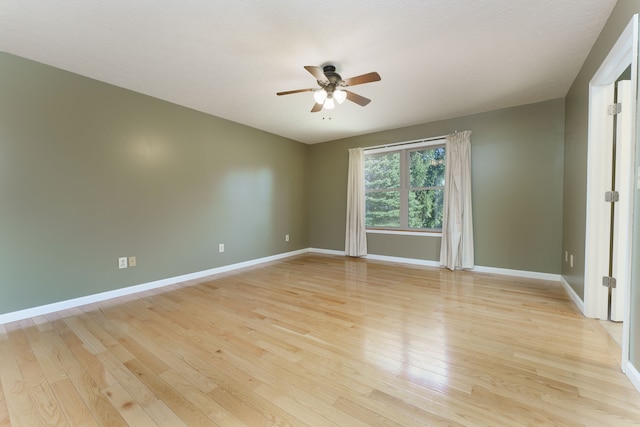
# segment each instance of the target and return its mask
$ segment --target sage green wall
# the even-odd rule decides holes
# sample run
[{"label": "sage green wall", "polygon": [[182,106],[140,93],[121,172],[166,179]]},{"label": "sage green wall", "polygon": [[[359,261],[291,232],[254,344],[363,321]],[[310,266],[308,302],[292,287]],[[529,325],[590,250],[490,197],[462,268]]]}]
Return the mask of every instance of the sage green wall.
[{"label": "sage green wall", "polygon": [[[333,250],[344,250],[348,149],[419,139],[447,134],[457,130],[472,130],[472,186],[475,251],[476,265],[492,267],[559,274],[561,269],[563,149],[564,125],[564,99],[550,101],[359,136],[311,146],[309,175],[310,243],[312,247]],[[440,238],[369,234],[369,253],[435,261],[439,259]]]},{"label": "sage green wall", "polygon": [[[264,132],[1,52],[0,57],[0,314],[199,271],[309,247],[306,195],[308,146]],[[137,255],[138,267],[118,271],[117,257]],[[218,253],[218,243],[225,243],[225,253]],[[292,237],[288,244],[283,240],[286,233]]]}]

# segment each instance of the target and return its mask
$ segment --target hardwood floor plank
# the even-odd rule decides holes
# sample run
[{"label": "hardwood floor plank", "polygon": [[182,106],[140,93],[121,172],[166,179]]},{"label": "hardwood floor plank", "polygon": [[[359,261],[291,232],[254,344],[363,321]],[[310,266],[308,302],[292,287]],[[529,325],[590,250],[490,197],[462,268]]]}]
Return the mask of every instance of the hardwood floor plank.
[{"label": "hardwood floor plank", "polygon": [[[560,425],[570,427],[575,427],[585,425],[584,420],[580,421],[575,421],[570,418],[566,418],[558,414],[551,415],[547,412],[538,408],[534,408],[528,405],[524,405],[509,396],[505,396],[491,391],[483,387],[479,386],[474,388],[473,393],[477,399],[480,399],[498,410],[501,416],[508,421],[503,425],[508,425],[519,422],[518,420],[527,419],[527,425]],[[580,415],[575,412],[574,415]]]},{"label": "hardwood floor plank", "polygon": [[213,426],[222,425],[216,423],[196,407],[193,403],[189,401],[161,378],[134,358],[133,360],[126,362],[126,366],[139,377],[142,382],[146,384],[148,388],[174,412],[179,417],[189,426]]},{"label": "hardwood floor plank", "polygon": [[27,388],[21,372],[8,339],[4,339],[0,341],[0,383],[2,386],[9,415],[10,426],[18,427],[22,426],[29,427],[38,425],[40,420],[37,413],[32,407]]},{"label": "hardwood floor plank", "polygon": [[[109,348],[119,361],[124,363],[135,358],[141,361],[155,372],[160,373],[168,370],[171,368],[161,360],[154,354],[153,349],[145,346],[145,341],[138,342],[131,334],[131,325],[123,322],[117,316],[125,317],[122,312],[118,310],[112,316],[110,313],[115,310],[105,311],[87,313],[96,324],[114,338],[118,342],[118,346],[115,345]],[[120,325],[125,325],[123,330]]]},{"label": "hardwood floor plank", "polygon": [[403,425],[382,415],[375,411],[373,411],[369,408],[362,406],[350,399],[340,396],[334,405],[336,409],[338,409],[358,419],[363,423],[369,425],[389,427],[402,427]]},{"label": "hardwood floor plank", "polygon": [[120,383],[115,383],[102,390],[111,404],[118,412],[128,425],[135,426],[153,425],[154,423],[150,416],[148,415],[125,389]]},{"label": "hardwood floor plank", "polygon": [[[0,427],[3,427],[10,426],[9,415],[9,413],[6,401],[2,387],[0,386]],[[1,385],[1,381],[0,384]]]},{"label": "hardwood floor plank", "polygon": [[[471,419],[455,420],[456,417],[451,414],[443,411],[446,415],[439,415],[437,412],[417,407],[403,399],[378,390],[374,390],[369,397],[374,401],[385,407],[385,413],[393,410],[395,412],[394,419],[397,419],[403,416],[409,417],[406,422],[410,425],[426,423],[431,426],[445,425],[450,426],[469,426]],[[464,424],[459,423],[464,420]]]},{"label": "hardwood floor plank", "polygon": [[83,323],[87,330],[93,337],[97,338],[107,351],[108,352],[100,352],[99,354],[109,353],[114,355],[120,362],[125,362],[134,358],[135,356],[128,351],[118,340],[117,338],[120,334],[112,334],[113,329],[104,327],[104,324],[100,324],[97,317],[100,312],[98,309],[82,316]]},{"label": "hardwood floor plank", "polygon": [[[63,370],[73,385],[75,390],[96,421],[99,425],[120,426],[127,425],[124,420],[101,391],[108,386],[107,382],[102,380],[104,370],[97,367],[94,360],[86,361],[84,355],[91,355],[83,348],[79,339],[73,335],[62,320],[56,320],[54,328],[59,334],[47,341],[56,349],[55,353]],[[72,406],[64,412],[77,412],[81,410]],[[69,407],[72,402],[65,402],[64,406]],[[93,375],[87,371],[86,366],[90,367]]]},{"label": "hardwood floor plank", "polygon": [[16,361],[21,372],[24,382],[24,387],[31,403],[32,407],[42,424],[50,426],[67,426],[67,420],[60,408],[43,371],[34,354],[26,335],[25,330],[31,330],[31,325],[25,329],[16,330],[9,333],[9,340],[14,350]]},{"label": "hardwood floor plank", "polygon": [[157,426],[186,427],[188,427],[187,424],[172,411],[168,408],[164,402],[160,400],[156,400],[155,402],[145,408],[145,410],[154,421]]},{"label": "hardwood floor plank", "polygon": [[64,321],[77,338],[81,341],[85,349],[90,353],[94,355],[106,351],[106,347],[88,330],[81,320],[80,316],[76,316],[65,319]]},{"label": "hardwood floor plank", "polygon": [[248,426],[263,426],[265,427],[273,425],[268,416],[257,410],[251,402],[247,399],[242,399],[243,394],[238,394],[237,390],[228,389],[224,387],[219,387],[208,394],[219,404],[219,405],[229,411]]},{"label": "hardwood floor plank", "polygon": [[104,352],[97,355],[97,359],[102,363],[105,369],[109,371],[114,378],[116,384],[125,390],[130,399],[134,401],[140,406],[145,407],[154,403],[158,398],[129,370],[122,363],[116,356],[107,352]]},{"label": "hardwood floor plank", "polygon": [[[60,354],[57,353],[56,347],[47,342],[31,342],[31,347],[35,356],[39,363],[48,382],[52,384],[69,379],[65,371],[64,371],[60,362]],[[48,337],[52,342],[55,338],[53,337]]]},{"label": "hardwood floor plank", "polygon": [[70,426],[87,427],[97,427],[98,425],[89,408],[85,404],[73,385],[69,378],[50,384],[58,402],[65,414]]},{"label": "hardwood floor plank", "polygon": [[209,394],[213,390],[218,386],[212,387],[209,391],[204,392],[179,373],[171,370],[161,373],[161,378],[169,384],[186,399],[206,415],[220,425],[229,426],[241,426],[245,424],[238,418],[212,398]]}]

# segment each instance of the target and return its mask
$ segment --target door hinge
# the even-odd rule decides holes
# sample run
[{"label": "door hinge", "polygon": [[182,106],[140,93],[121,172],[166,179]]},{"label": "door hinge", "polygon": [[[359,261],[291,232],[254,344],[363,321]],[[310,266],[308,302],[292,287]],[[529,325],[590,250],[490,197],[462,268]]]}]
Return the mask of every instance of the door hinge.
[{"label": "door hinge", "polygon": [[604,276],[602,281],[602,285],[605,287],[610,288],[616,288],[616,280],[614,277]]},{"label": "door hinge", "polygon": [[619,114],[622,110],[622,104],[620,103],[616,103],[608,106],[607,111],[608,111],[608,115],[615,115]]},{"label": "door hinge", "polygon": [[619,201],[619,192],[617,191],[606,191],[605,194],[605,202],[609,202],[614,203]]}]

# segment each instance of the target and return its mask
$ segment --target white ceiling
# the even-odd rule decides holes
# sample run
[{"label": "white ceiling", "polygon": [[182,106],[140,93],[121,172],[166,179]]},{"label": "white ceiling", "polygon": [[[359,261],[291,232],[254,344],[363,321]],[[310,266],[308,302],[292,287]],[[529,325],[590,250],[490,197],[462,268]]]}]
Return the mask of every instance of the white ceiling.
[{"label": "white ceiling", "polygon": [[[306,143],[314,143],[565,96],[614,5],[616,0],[141,0],[0,0],[0,46],[1,50]],[[311,92],[277,97],[279,91],[317,87],[315,80],[302,66],[327,64],[332,62],[344,79],[376,70],[383,80],[351,88],[355,92],[373,100],[366,108],[347,101],[331,112],[309,113],[314,103]]]}]

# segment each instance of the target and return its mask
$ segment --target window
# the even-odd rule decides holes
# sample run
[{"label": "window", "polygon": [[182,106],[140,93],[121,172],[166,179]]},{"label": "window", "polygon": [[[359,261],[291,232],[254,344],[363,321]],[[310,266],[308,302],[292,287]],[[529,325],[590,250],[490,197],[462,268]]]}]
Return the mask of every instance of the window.
[{"label": "window", "polygon": [[365,192],[366,211],[365,224],[368,229],[385,229],[411,231],[440,231],[442,227],[445,172],[445,148],[442,140],[403,145],[402,149],[387,148],[370,150],[365,156]]}]

